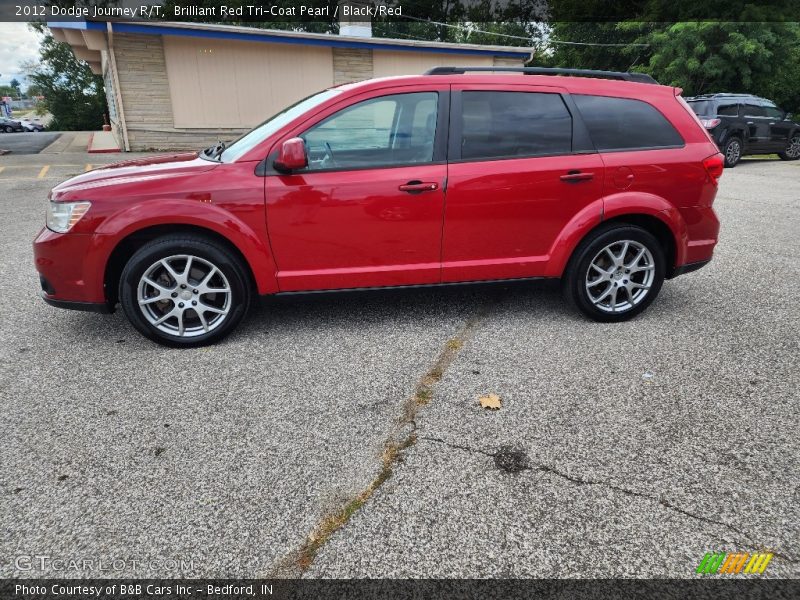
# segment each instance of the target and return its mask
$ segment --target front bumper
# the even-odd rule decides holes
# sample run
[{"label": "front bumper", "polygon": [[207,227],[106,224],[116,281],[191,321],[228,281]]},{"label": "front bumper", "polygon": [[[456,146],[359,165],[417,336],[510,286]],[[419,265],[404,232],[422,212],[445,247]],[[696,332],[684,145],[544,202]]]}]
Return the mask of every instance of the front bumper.
[{"label": "front bumper", "polygon": [[112,312],[106,300],[103,287],[104,273],[95,263],[99,243],[94,234],[59,234],[43,228],[34,241],[33,246],[35,266],[40,276],[43,299],[49,304],[60,307],[99,312]]},{"label": "front bumper", "polygon": [[60,300],[50,297],[43,291],[40,295],[46,303],[52,306],[60,308],[88,312],[94,312],[104,314],[109,314],[113,312],[113,309],[106,303],[94,303]]}]

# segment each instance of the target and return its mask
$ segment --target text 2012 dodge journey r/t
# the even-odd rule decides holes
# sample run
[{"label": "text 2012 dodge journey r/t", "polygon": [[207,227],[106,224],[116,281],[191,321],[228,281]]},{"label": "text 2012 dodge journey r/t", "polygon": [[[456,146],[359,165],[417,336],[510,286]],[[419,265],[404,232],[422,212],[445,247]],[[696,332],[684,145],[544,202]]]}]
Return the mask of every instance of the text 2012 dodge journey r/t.
[{"label": "text 2012 dodge journey r/t", "polygon": [[180,154],[118,163],[76,176],[52,189],[45,227],[33,243],[44,299],[51,305],[108,312],[119,302],[132,324],[148,338],[178,347],[206,344],[222,338],[239,323],[255,296],[291,292],[534,278],[562,278],[566,297],[588,316],[599,321],[620,321],[638,314],[656,298],[664,279],[699,268],[711,259],[720,226],[712,207],[724,159],[676,88],[658,85],[647,76],[621,73],[526,69],[527,76],[478,73],[482,69],[437,68],[425,75],[372,80],[328,89],[287,108],[227,147],[221,144],[200,153]]}]

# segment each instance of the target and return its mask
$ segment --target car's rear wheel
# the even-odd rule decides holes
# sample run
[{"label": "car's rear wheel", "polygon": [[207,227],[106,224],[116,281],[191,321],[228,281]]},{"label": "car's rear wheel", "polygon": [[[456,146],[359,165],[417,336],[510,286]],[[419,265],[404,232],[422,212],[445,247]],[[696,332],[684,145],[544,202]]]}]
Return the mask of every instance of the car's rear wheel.
[{"label": "car's rear wheel", "polygon": [[200,236],[188,235],[173,235],[156,239],[144,245],[130,259],[121,274],[119,296],[124,312],[134,327],[147,337],[161,344],[178,347],[191,347],[215,343],[232,331],[242,319],[250,305],[251,291],[245,268],[237,257],[221,244]]},{"label": "car's rear wheel", "polygon": [[737,137],[731,137],[726,143],[723,149],[723,154],[725,158],[725,167],[734,167],[741,160],[743,149],[741,140]]},{"label": "car's rear wheel", "polygon": [[783,160],[796,160],[800,159],[800,133],[796,133],[790,140],[785,151],[778,154],[779,158]]},{"label": "car's rear wheel", "polygon": [[627,320],[642,312],[657,296],[664,281],[666,265],[664,251],[656,237],[640,227],[624,224],[611,224],[599,229],[582,242],[576,250],[566,271],[563,285],[566,298],[588,316],[596,321],[610,322]]},{"label": "car's rear wheel", "polygon": [[8,133],[12,133],[14,132],[14,128],[10,126],[7,126],[3,129]]}]

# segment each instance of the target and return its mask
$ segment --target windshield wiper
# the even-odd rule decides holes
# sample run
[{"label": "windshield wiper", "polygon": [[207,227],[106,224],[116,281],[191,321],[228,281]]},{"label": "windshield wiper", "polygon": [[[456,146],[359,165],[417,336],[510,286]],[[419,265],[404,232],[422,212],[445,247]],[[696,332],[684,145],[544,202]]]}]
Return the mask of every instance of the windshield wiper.
[{"label": "windshield wiper", "polygon": [[219,160],[219,158],[226,148],[226,143],[221,141],[216,144],[207,148],[202,151],[202,156],[203,155],[213,160]]}]

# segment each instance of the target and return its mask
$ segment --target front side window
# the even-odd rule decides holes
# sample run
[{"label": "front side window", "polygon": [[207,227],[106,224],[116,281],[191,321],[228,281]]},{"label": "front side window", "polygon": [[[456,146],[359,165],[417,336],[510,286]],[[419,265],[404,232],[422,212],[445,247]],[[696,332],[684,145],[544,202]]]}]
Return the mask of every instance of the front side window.
[{"label": "front side window", "polygon": [[765,117],[766,113],[764,107],[759,105],[749,104],[744,104],[744,116],[749,117]]},{"label": "front side window", "polygon": [[572,119],[560,95],[552,93],[525,92],[466,91],[462,95],[462,122],[461,159],[468,160],[553,155],[570,153],[572,140]]},{"label": "front side window", "polygon": [[653,106],[640,100],[588,95],[572,95],[598,151],[612,151],[677,147],[682,146],[684,141],[669,121]]},{"label": "front side window", "polygon": [[780,109],[776,107],[770,107],[765,107],[766,116],[772,119],[781,120],[784,118],[784,112]]},{"label": "front side window", "polygon": [[435,91],[385,96],[364,101],[345,108],[311,128],[300,136],[305,142],[308,155],[308,170],[362,168],[382,166],[392,166],[432,162],[438,109],[438,95]]}]

